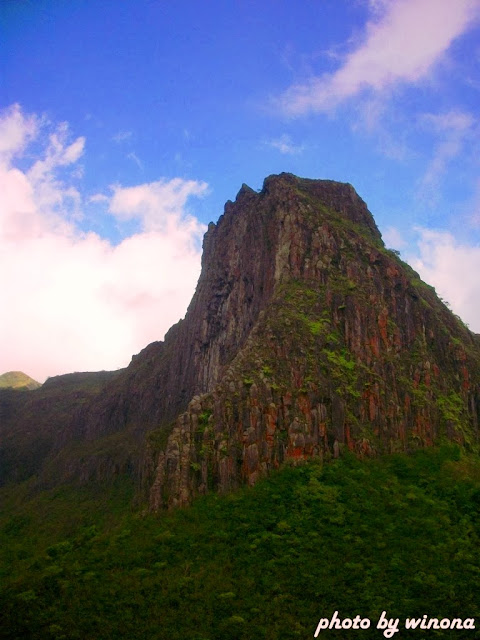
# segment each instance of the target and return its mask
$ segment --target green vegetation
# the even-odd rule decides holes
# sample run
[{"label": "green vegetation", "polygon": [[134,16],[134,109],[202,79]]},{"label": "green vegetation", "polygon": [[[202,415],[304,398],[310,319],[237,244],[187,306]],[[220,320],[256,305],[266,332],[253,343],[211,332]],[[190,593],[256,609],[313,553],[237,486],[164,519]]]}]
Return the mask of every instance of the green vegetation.
[{"label": "green vegetation", "polygon": [[213,412],[211,409],[207,409],[201,413],[198,417],[199,431],[202,432],[208,427],[210,418],[212,416]]},{"label": "green vegetation", "polygon": [[352,398],[359,398],[362,394],[357,390],[358,382],[358,378],[356,370],[357,366],[354,360],[350,356],[347,349],[343,349],[340,351],[323,350],[331,366],[331,375],[334,381],[339,385],[337,390],[343,397]]},{"label": "green vegetation", "polygon": [[0,388],[5,388],[22,389],[33,390],[37,388],[41,387],[41,384],[22,372],[16,371],[12,371],[0,375]]},{"label": "green vegetation", "polygon": [[445,419],[454,423],[457,425],[461,424],[461,420],[465,411],[465,405],[463,400],[460,395],[452,391],[450,394],[438,397],[437,403]]},{"label": "green vegetation", "polygon": [[310,327],[310,332],[315,336],[320,335],[324,333],[325,329],[329,327],[329,322],[326,320],[318,320],[314,321],[308,321],[309,329]]},{"label": "green vegetation", "polygon": [[[361,462],[349,455],[331,464],[310,463],[300,467],[287,467],[252,487],[225,496],[211,495],[198,499],[190,508],[157,515],[128,512],[128,488],[117,487],[106,504],[96,501],[92,491],[64,490],[25,499],[21,507],[8,506],[0,528],[2,555],[0,609],[4,617],[0,638],[29,640],[190,639],[194,640],[253,639],[276,640],[312,637],[320,617],[330,617],[336,609],[341,617],[363,616],[376,621],[384,610],[391,617],[423,616],[475,618],[478,627],[480,612],[478,589],[480,569],[480,460],[451,447],[419,451],[413,456],[398,455]],[[401,629],[398,638],[465,638],[461,631],[412,632]],[[370,630],[348,633],[348,637],[368,640],[384,636],[372,626]],[[346,638],[345,631],[322,632],[326,640]],[[70,520],[76,511],[75,526]]]}]

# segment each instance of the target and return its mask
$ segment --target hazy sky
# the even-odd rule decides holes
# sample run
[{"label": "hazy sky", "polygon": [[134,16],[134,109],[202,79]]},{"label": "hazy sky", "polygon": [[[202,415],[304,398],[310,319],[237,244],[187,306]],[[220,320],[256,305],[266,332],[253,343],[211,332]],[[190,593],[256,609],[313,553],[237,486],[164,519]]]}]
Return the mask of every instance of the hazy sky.
[{"label": "hazy sky", "polygon": [[51,375],[82,370],[112,369],[128,365],[131,356],[151,341],[162,339],[166,330],[185,313],[199,274],[202,236],[209,221],[219,219],[226,199],[234,199],[243,181],[258,190],[267,174],[289,171],[301,176],[350,182],[371,209],[388,247],[396,248],[475,331],[480,332],[480,0],[236,0],[2,0],[0,10],[0,371],[21,370],[41,381]]}]

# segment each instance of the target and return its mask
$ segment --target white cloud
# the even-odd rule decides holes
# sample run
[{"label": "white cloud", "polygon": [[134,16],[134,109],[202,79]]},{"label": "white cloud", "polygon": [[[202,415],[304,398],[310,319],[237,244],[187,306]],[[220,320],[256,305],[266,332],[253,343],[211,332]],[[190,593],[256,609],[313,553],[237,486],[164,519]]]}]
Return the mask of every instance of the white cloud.
[{"label": "white cloud", "polygon": [[373,15],[377,15],[382,16],[388,7],[390,0],[368,0],[368,5]]},{"label": "white cloud", "polygon": [[430,113],[424,114],[421,117],[421,121],[427,126],[431,128],[438,133],[442,133],[446,131],[463,132],[467,131],[474,124],[474,118],[468,113],[453,110],[445,113],[434,114]]},{"label": "white cloud", "polygon": [[363,134],[367,134],[374,137],[376,149],[383,155],[389,158],[402,162],[404,162],[413,155],[406,141],[408,130],[408,126],[399,126],[396,114],[392,113],[387,104],[379,95],[374,95],[360,101],[356,104],[355,117],[351,119],[350,125],[353,132]]},{"label": "white cloud", "polygon": [[[178,219],[182,216],[188,197],[205,195],[208,187],[206,183],[177,178],[169,181],[160,181],[126,188],[118,186],[113,187],[114,192],[110,204],[110,212],[120,220],[128,220],[137,219],[141,221],[143,231],[167,231],[176,225]],[[184,225],[194,232],[198,222],[194,217],[184,217]]]},{"label": "white cloud", "polygon": [[474,119],[470,114],[459,111],[451,111],[446,113],[436,114],[424,114],[420,120],[420,125],[424,128],[432,130],[439,140],[435,148],[433,156],[418,186],[418,194],[421,200],[428,202],[430,206],[435,206],[438,202],[440,190],[440,181],[447,169],[449,162],[459,155],[463,148],[464,142],[470,137],[474,123]]},{"label": "white cloud", "polygon": [[117,143],[121,143],[131,138],[133,134],[132,133],[131,131],[118,131],[113,137],[112,135],[112,140]]},{"label": "white cloud", "polygon": [[127,158],[133,161],[137,165],[139,169],[143,171],[143,165],[139,158],[138,157],[135,152],[131,152],[127,154]]},{"label": "white cloud", "polygon": [[[50,135],[42,157],[24,172],[5,160],[0,168],[0,265],[2,300],[0,315],[0,371],[22,370],[41,381],[48,376],[71,371],[113,369],[127,365],[131,356],[150,342],[162,338],[166,330],[184,314],[196,284],[200,268],[200,240],[205,229],[194,217],[184,212],[189,197],[205,195],[207,186],[203,183],[178,179],[128,187],[116,186],[110,197],[100,194],[92,195],[91,202],[108,202],[112,215],[122,219],[139,218],[142,230],[114,246],[107,240],[94,233],[80,231],[71,215],[72,207],[85,207],[80,191],[69,183],[69,175],[60,180],[57,173],[66,167],[72,169],[84,150],[85,140],[81,137],[69,143],[67,128],[63,125]],[[31,123],[40,120],[25,115],[17,108],[0,113],[0,132],[6,132],[0,144],[8,150],[8,159],[20,153],[35,133]]]},{"label": "white cloud", "polygon": [[4,111],[4,115],[0,120],[0,162],[9,162],[12,156],[21,153],[29,141],[36,136],[39,123],[36,116],[25,117],[22,113],[19,104],[14,104]]},{"label": "white cloud", "polygon": [[307,83],[295,85],[289,88],[280,99],[280,105],[286,114],[299,115],[314,111],[329,111],[345,100],[359,94],[365,90],[383,91],[400,83],[415,83],[426,76],[442,58],[454,40],[465,32],[480,15],[480,0],[389,0],[370,3],[374,18],[367,23],[364,42],[344,58],[342,66],[333,73],[314,78]]},{"label": "white cloud", "polygon": [[104,194],[103,194],[98,193],[93,195],[88,198],[88,203],[92,203],[109,202],[110,198]]},{"label": "white cloud", "polygon": [[295,155],[303,152],[305,146],[301,145],[295,145],[289,135],[284,134],[279,138],[268,141],[267,144],[281,152],[282,154]]},{"label": "white cloud", "polygon": [[419,254],[416,258],[409,259],[410,264],[418,271],[423,280],[434,286],[438,294],[449,303],[453,311],[459,315],[469,325],[472,330],[480,333],[480,279],[476,277],[480,270],[480,246],[474,246],[463,244],[457,241],[451,233],[436,231],[421,228],[416,230],[420,235],[418,244]]},{"label": "white cloud", "polygon": [[407,244],[401,233],[397,228],[390,226],[385,230],[382,234],[383,239],[387,247],[397,250],[404,248]]}]

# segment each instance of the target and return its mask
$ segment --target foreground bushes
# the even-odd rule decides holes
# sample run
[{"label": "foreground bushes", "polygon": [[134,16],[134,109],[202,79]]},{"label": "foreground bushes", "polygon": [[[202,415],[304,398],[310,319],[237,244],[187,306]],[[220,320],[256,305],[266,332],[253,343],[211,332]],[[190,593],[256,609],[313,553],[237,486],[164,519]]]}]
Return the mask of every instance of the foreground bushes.
[{"label": "foreground bushes", "polygon": [[[312,637],[320,618],[330,618],[336,610],[342,618],[366,617],[373,621],[370,630],[324,630],[320,638],[384,638],[374,624],[386,610],[388,617],[403,620],[414,617],[474,618],[480,628],[480,599],[477,592],[480,579],[480,467],[478,458],[464,455],[454,447],[362,461],[349,456],[324,467],[317,463],[281,470],[254,487],[226,496],[208,496],[187,509],[157,516],[119,512],[114,524],[99,520],[47,545],[37,530],[39,554],[30,552],[34,521],[16,525],[13,517],[3,526],[2,544],[10,562],[0,602],[5,617],[0,638],[105,640],[121,638],[219,640],[226,638],[275,640]],[[425,631],[431,638],[472,638],[476,631]],[[421,630],[402,630],[395,637],[423,639]]]}]

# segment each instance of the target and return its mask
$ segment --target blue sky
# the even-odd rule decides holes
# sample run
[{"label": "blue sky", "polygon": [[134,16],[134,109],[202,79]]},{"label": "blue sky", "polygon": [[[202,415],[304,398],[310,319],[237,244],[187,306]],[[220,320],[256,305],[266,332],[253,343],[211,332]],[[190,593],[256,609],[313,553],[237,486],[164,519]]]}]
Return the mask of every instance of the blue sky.
[{"label": "blue sky", "polygon": [[475,331],[480,332],[480,126],[480,0],[402,0],[232,1],[82,0],[5,0],[1,5],[0,179],[4,202],[0,203],[0,258],[4,304],[0,317],[0,371],[23,370],[38,379],[75,370],[109,369],[127,365],[132,354],[162,335],[185,312],[199,274],[201,238],[207,223],[220,217],[225,201],[234,198],[243,182],[258,190],[267,174],[289,171],[304,177],[349,181],[369,206],[388,246],[397,249]]}]

